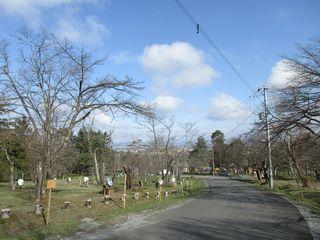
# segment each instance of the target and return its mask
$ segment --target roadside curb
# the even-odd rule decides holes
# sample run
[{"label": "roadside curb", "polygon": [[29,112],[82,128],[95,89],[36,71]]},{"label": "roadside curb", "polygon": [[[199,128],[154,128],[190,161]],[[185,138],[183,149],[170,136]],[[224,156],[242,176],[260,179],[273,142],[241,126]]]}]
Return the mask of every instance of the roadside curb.
[{"label": "roadside curb", "polygon": [[282,195],[278,195],[281,197],[286,200],[290,203],[295,207],[296,207],[302,216],[306,221],[307,223],[314,240],[320,240],[320,216],[317,215],[310,212],[310,210],[306,207],[302,206],[295,201],[291,200],[286,197]]}]

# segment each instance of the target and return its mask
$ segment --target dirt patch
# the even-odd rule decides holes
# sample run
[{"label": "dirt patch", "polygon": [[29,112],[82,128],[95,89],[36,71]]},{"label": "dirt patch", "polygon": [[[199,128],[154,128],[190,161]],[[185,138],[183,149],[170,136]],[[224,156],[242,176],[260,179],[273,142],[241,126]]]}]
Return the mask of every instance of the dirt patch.
[{"label": "dirt patch", "polygon": [[[66,240],[95,240],[108,239],[113,237],[115,233],[125,231],[130,229],[131,230],[142,226],[146,226],[154,223],[155,221],[150,217],[157,214],[164,213],[171,210],[175,209],[185,204],[194,200],[195,199],[190,199],[190,200],[177,204],[171,206],[165,209],[161,210],[151,211],[153,210],[147,210],[139,214],[131,214],[125,217],[118,218],[116,223],[112,226],[108,226],[102,225],[97,223],[92,219],[87,219],[83,224],[84,228],[88,223],[92,228],[84,230],[81,230],[70,236],[66,238],[60,238]],[[96,227],[93,226],[97,224]]]}]

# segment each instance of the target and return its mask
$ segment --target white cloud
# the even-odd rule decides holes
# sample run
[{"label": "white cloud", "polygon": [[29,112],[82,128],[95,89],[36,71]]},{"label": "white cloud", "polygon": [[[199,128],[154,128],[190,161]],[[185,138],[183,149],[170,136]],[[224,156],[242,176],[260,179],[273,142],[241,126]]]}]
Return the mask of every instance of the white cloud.
[{"label": "white cloud", "polygon": [[[95,0],[0,0],[0,8],[5,14],[23,18],[27,24],[34,28],[38,28],[40,26],[48,26],[48,19],[54,19],[58,15],[62,16],[56,22],[58,23],[48,27],[60,37],[67,38],[70,39],[68,40],[94,45],[103,43],[103,38],[109,33],[108,29],[101,23],[97,17],[92,15],[86,16],[83,20],[75,16],[76,9],[84,3],[101,7],[109,4],[109,1]],[[49,14],[49,16],[45,15]]]},{"label": "white cloud", "polygon": [[182,104],[182,100],[181,99],[170,96],[158,96],[154,101],[155,107],[161,110],[168,111],[174,111],[178,109],[181,105]]},{"label": "white cloud", "polygon": [[84,2],[89,0],[0,0],[0,8],[2,8],[7,15],[12,15],[17,16],[17,15],[25,19],[29,24],[36,25],[41,23],[42,22],[41,17],[42,19],[42,10],[45,9],[57,7],[64,5],[80,3]]},{"label": "white cloud", "polygon": [[96,111],[96,113],[92,116],[91,121],[93,118],[94,124],[97,128],[99,128],[104,129],[117,126],[118,125],[117,123],[112,117],[101,111]]},{"label": "white cloud", "polygon": [[137,58],[137,56],[131,54],[127,51],[121,51],[116,54],[113,54],[109,57],[117,64],[122,64],[122,63],[135,61]]},{"label": "white cloud", "polygon": [[98,45],[103,43],[105,36],[110,32],[99,20],[96,16],[89,15],[82,21],[78,19],[59,19],[56,33],[58,37],[62,38],[66,38],[71,41],[75,42],[79,42],[91,45]]},{"label": "white cloud", "polygon": [[291,78],[293,77],[293,73],[290,71],[287,60],[281,60],[276,63],[276,65],[272,68],[271,73],[271,74],[268,79],[268,85],[273,88],[283,88],[291,84]]},{"label": "white cloud", "polygon": [[210,112],[211,112],[208,117],[213,120],[224,120],[241,119],[246,117],[250,115],[250,111],[245,104],[230,95],[226,94],[226,93],[221,92],[216,94],[211,98],[211,107]]},{"label": "white cloud", "polygon": [[212,67],[205,63],[205,60],[203,52],[197,49],[190,44],[183,42],[175,42],[170,45],[166,44],[156,44],[146,47],[140,57],[140,61],[145,70],[151,73],[156,83],[156,85],[164,87],[168,84],[178,87],[196,87],[209,85],[217,75],[216,71]]},{"label": "white cloud", "polygon": [[112,135],[112,141],[115,143],[128,143],[129,139],[133,138],[134,135],[136,138],[141,137],[141,128],[130,118],[126,118],[128,117],[122,118],[121,116],[117,116],[114,118],[109,114],[101,110],[97,110],[91,115],[90,115],[88,119],[86,119],[85,125],[91,125],[93,122],[93,129],[98,130],[105,131],[107,132],[111,130],[113,132]]},{"label": "white cloud", "polygon": [[95,129],[99,129],[103,131],[106,131],[111,129],[116,130],[127,130],[133,128],[132,123],[129,119],[123,119],[119,116],[113,117],[109,114],[108,113],[101,110],[96,110],[92,115],[91,114],[87,120],[86,118],[86,124],[87,124],[91,125],[93,122],[93,126]]}]

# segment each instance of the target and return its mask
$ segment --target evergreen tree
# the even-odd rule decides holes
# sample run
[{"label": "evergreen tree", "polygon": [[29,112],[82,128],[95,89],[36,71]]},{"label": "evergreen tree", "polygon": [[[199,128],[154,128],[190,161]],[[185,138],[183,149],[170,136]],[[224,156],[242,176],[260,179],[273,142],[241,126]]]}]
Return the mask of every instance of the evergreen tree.
[{"label": "evergreen tree", "polygon": [[210,161],[209,156],[210,156],[207,143],[204,137],[203,136],[199,136],[201,137],[198,137],[197,141],[193,148],[194,149],[190,152],[190,156],[192,163],[193,167],[199,168],[201,172],[205,167],[207,167],[209,165]]}]

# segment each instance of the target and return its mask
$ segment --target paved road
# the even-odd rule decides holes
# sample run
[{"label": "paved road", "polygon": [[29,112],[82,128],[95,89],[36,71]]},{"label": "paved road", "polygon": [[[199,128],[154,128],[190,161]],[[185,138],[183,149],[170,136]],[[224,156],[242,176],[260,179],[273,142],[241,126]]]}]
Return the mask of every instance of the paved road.
[{"label": "paved road", "polygon": [[150,216],[143,220],[141,224],[132,224],[126,227],[106,232],[101,232],[96,235],[87,235],[85,239],[119,239],[123,240],[128,239],[146,240],[159,239],[176,239],[180,240],[195,239],[270,239],[284,239],[288,240],[299,239],[312,239],[307,223],[296,208],[284,199],[279,196],[259,190],[254,187],[244,183],[236,181],[231,181],[227,178],[221,177],[205,177],[209,186],[208,193],[177,208],[155,215]]}]

